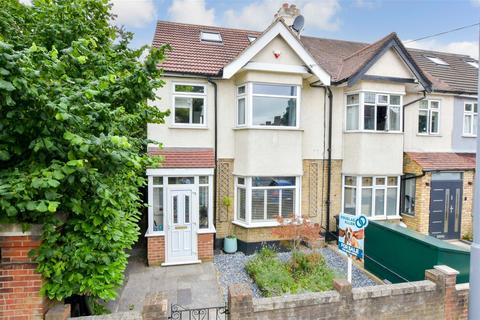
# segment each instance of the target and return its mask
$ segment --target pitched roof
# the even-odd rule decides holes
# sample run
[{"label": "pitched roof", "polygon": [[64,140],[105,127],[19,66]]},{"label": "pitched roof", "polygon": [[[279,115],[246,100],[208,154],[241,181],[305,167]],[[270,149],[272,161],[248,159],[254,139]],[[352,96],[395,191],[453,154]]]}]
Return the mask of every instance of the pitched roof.
[{"label": "pitched roof", "polygon": [[[154,47],[168,42],[173,50],[167,54],[167,59],[161,66],[167,72],[217,76],[221,75],[223,67],[232,61],[250,45],[249,36],[261,36],[261,32],[254,31],[179,23],[158,20],[153,41]],[[344,80],[353,75],[370,61],[375,54],[387,43],[396,37],[393,32],[378,41],[371,44],[306,36],[301,36],[300,41],[322,69],[329,73],[334,83]],[[475,61],[467,56],[461,55],[413,49],[405,49],[406,55],[410,56],[416,65],[420,67],[421,72],[433,85],[434,90],[477,94],[477,86],[478,70],[464,61]],[[220,33],[223,40],[221,44],[200,41],[200,31],[211,31]],[[439,66],[427,59],[425,55],[438,56],[449,63],[450,67]]]},{"label": "pitched roof", "polygon": [[439,170],[457,170],[461,169],[466,170],[471,169],[475,169],[476,160],[475,159],[475,153],[459,153],[437,152],[407,152],[408,156],[419,165],[426,171]]},{"label": "pitched roof", "polygon": [[164,157],[164,160],[161,167],[164,168],[213,168],[215,165],[214,154],[214,150],[211,148],[162,148],[164,149],[156,148],[148,148],[148,155],[160,155]]}]

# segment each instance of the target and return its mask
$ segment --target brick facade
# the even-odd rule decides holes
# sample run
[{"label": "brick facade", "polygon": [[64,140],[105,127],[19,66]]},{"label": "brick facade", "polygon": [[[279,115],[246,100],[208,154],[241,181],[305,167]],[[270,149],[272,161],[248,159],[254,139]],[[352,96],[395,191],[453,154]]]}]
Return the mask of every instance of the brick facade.
[{"label": "brick facade", "polygon": [[[414,215],[402,214],[402,221],[410,228],[424,234],[429,234],[430,197],[432,176],[432,172],[425,172],[423,176],[416,179],[415,202],[415,211]],[[472,214],[474,179],[474,170],[467,170],[463,172],[463,197],[461,223],[461,237],[472,233]],[[408,154],[404,154],[404,170],[405,174],[422,175],[423,171],[422,167],[408,156]]]},{"label": "brick facade", "polygon": [[[147,239],[147,261],[149,266],[159,266],[165,262],[165,236],[148,236]],[[213,247],[214,236],[213,232],[208,234],[198,234],[197,242],[198,248],[198,258],[203,261],[209,261],[213,260],[213,254],[214,256]]]},{"label": "brick facade", "polygon": [[12,225],[3,225],[0,234],[1,262],[0,263],[0,319],[16,320],[17,319],[27,320],[34,319],[43,319],[44,315],[49,307],[50,302],[39,293],[43,283],[41,275],[36,272],[37,265],[29,256],[29,252],[41,244],[38,230],[34,230],[23,233],[20,226]]},{"label": "brick facade", "polygon": [[[229,233],[234,233],[238,239],[247,242],[256,242],[281,240],[272,234],[272,227],[252,228],[244,228],[231,223],[234,219],[234,207],[233,205],[227,209],[223,204],[224,197],[229,197],[235,201],[234,188],[234,177],[233,173],[234,163],[234,159],[218,159],[217,192],[217,213],[216,224],[217,238],[222,239],[226,237]],[[326,226],[326,208],[325,204],[327,197],[327,171],[328,169],[326,160],[309,160],[303,160],[303,172],[301,190],[301,214],[308,217],[314,222],[321,222],[322,226]],[[342,160],[332,160],[331,203],[331,213],[330,226],[331,230],[335,230],[335,220],[334,216],[340,212],[341,208],[342,186],[342,175],[341,177],[342,164]]]},{"label": "brick facade", "polygon": [[465,319],[468,312],[468,285],[460,288],[456,283],[456,274],[444,266],[440,266],[435,269],[426,271],[426,280],[414,282],[358,288],[354,288],[345,280],[334,280],[334,291],[290,295],[268,298],[254,299],[250,286],[242,284],[234,285],[229,288],[228,303],[230,320],[279,319],[387,319],[424,319],[428,320],[453,319],[461,320]]}]

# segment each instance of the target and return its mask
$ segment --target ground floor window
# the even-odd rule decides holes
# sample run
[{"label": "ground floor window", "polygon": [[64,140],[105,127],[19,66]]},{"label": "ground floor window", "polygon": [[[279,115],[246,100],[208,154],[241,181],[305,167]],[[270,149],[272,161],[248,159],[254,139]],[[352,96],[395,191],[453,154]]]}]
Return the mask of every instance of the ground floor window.
[{"label": "ground floor window", "polygon": [[399,176],[361,176],[345,175],[343,178],[343,212],[356,215],[362,214],[374,218],[386,218],[390,216],[398,216],[399,190]]},{"label": "ground floor window", "polygon": [[415,175],[411,174],[406,174],[402,179],[401,188],[402,194],[401,198],[402,204],[402,213],[408,214],[413,216],[415,212],[415,201],[416,183],[416,179]]},{"label": "ground floor window", "polygon": [[[149,204],[149,225],[148,232],[151,234],[163,234],[166,229],[165,225],[168,223],[168,203],[172,203],[171,207],[175,210],[175,198],[169,199],[170,193],[178,189],[182,189],[186,188],[192,191],[191,207],[188,208],[189,215],[185,223],[193,223],[198,226],[198,231],[214,229],[213,220],[213,209],[212,205],[213,199],[213,169],[212,174],[206,175],[175,175],[173,170],[172,175],[152,176],[148,176],[149,192],[148,200]],[[175,212],[172,212],[172,223],[176,223]]]},{"label": "ground floor window", "polygon": [[299,202],[299,177],[257,176],[255,177],[236,177],[235,208],[235,220],[249,224],[274,223],[278,216],[287,217],[300,214],[298,206]]}]

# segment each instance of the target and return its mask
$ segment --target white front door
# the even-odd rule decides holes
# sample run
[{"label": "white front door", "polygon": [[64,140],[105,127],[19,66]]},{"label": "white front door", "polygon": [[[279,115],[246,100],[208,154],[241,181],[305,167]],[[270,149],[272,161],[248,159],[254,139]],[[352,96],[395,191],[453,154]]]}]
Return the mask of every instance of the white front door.
[{"label": "white front door", "polygon": [[169,192],[168,219],[168,224],[166,244],[167,248],[167,263],[182,263],[195,262],[198,260],[197,251],[197,236],[194,222],[196,218],[194,212],[193,190],[188,188],[171,188]]}]

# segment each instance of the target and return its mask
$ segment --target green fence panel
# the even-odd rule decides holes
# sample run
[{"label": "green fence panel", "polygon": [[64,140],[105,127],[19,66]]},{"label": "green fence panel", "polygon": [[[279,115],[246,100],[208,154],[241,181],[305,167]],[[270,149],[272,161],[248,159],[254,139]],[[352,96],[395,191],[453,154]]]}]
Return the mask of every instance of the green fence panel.
[{"label": "green fence panel", "polygon": [[424,280],[425,276],[425,270],[433,268],[436,265],[447,265],[461,272],[457,277],[457,283],[463,283],[468,282],[469,277],[470,259],[470,251],[430,236],[424,235],[410,229],[405,228],[393,223],[370,221],[365,233],[365,268],[372,273],[381,279],[386,279],[393,283]]}]

